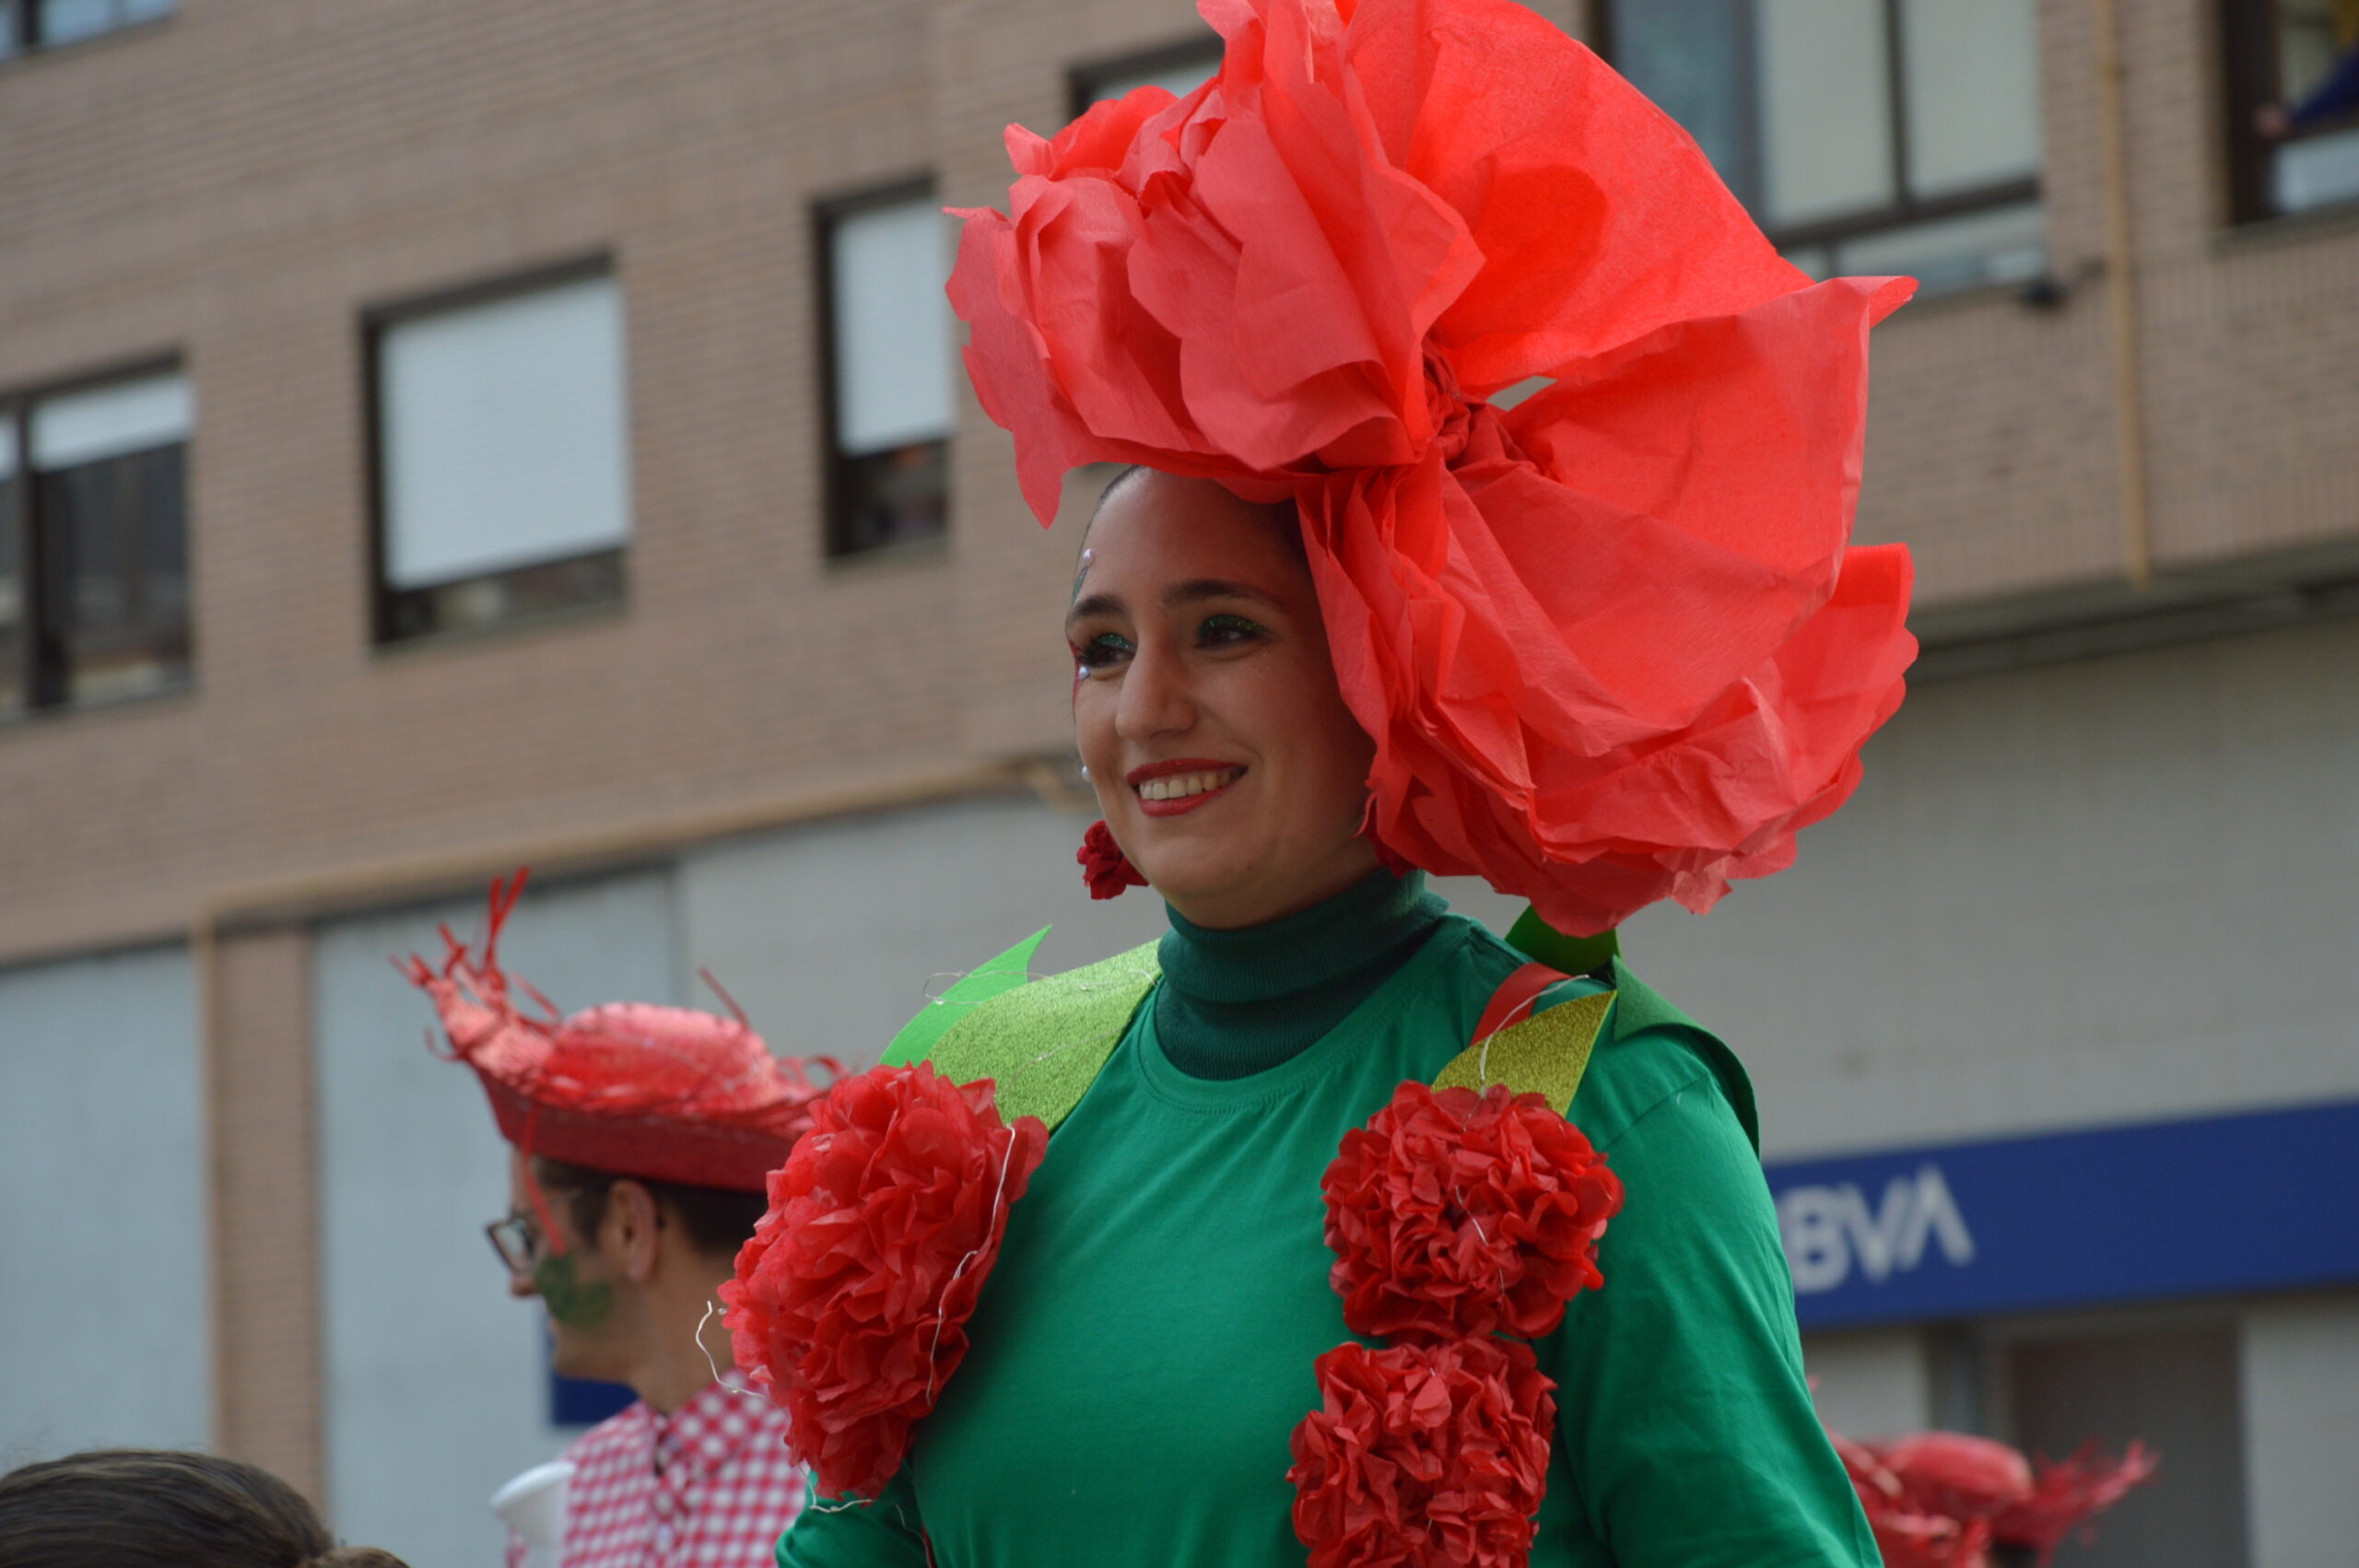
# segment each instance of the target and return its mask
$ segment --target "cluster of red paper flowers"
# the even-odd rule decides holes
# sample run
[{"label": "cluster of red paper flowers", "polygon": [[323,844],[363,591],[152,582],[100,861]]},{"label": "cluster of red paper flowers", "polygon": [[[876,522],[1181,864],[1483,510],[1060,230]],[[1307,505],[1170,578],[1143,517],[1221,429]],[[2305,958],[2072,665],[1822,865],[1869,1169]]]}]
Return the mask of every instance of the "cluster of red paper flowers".
[{"label": "cluster of red paper flowers", "polygon": [[968,1347],[965,1328],[998,1254],[1010,1209],[1046,1152],[1047,1129],[1034,1117],[1002,1122],[989,1079],[960,1086],[924,1065],[878,1068],[839,1082],[816,1108],[812,1128],[769,1181],[769,1209],[720,1291],[737,1363],[788,1410],[790,1452],[812,1468],[824,1492],[874,1497],[904,1461],[914,1424],[930,1412]]},{"label": "cluster of red paper flowers", "polygon": [[1861,1501],[1888,1568],[1987,1568],[1992,1546],[2033,1550],[2044,1568],[2061,1541],[2154,1473],[2157,1460],[2152,1452],[2134,1441],[2118,1459],[2107,1457],[2093,1442],[2066,1461],[2030,1460],[2005,1444],[1961,1433],[1936,1432],[1866,1444],[1830,1433]]},{"label": "cluster of red paper flowers", "polygon": [[1338,1256],[1331,1276],[1354,1332],[1393,1341],[1381,1350],[1346,1342],[1318,1361],[1321,1404],[1294,1432],[1295,1525],[1315,1568],[1385,1568],[1406,1563],[1510,1568],[1526,1561],[1543,1490],[1555,1401],[1529,1345],[1496,1334],[1533,1337],[1555,1328],[1572,1294],[1601,1282],[1594,1246],[1623,1199],[1620,1184],[1585,1138],[1540,1095],[1434,1088],[1411,1081],[1362,1129],[1349,1132],[1324,1178],[1328,1243]]}]

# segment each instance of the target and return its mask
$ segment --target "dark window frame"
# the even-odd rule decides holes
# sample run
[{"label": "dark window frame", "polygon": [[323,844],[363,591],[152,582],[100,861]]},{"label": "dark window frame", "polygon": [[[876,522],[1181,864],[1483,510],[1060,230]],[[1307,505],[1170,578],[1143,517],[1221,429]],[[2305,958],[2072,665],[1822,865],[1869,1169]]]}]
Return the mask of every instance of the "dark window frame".
[{"label": "dark window frame", "polygon": [[41,524],[41,474],[34,462],[31,431],[33,412],[45,403],[109,386],[166,375],[188,377],[184,357],[173,353],[111,364],[0,392],[0,423],[12,428],[16,470],[5,483],[6,505],[0,507],[0,527],[13,542],[20,609],[15,654],[18,697],[13,705],[0,705],[0,724],[182,695],[194,685],[194,552],[186,550],[193,512],[186,480],[190,436],[179,443],[183,466],[181,523],[192,589],[191,602],[176,630],[152,639],[158,661],[179,666],[158,689],[137,696],[76,703],[71,696],[71,662],[65,638],[51,600],[47,532]]},{"label": "dark window frame", "polygon": [[[1736,191],[1773,244],[1783,252],[1833,246],[1883,233],[2042,200],[2046,157],[2042,146],[2041,173],[1994,181],[1930,198],[1912,195],[1908,180],[1909,128],[1906,71],[1904,0],[1882,0],[1885,27],[1884,75],[1890,125],[1891,181],[1897,198],[1884,205],[1803,223],[1773,228],[1759,210],[1762,201],[1764,130],[1758,85],[1749,79],[1743,86],[1747,134],[1742,154],[1746,163],[1744,188]],[[1615,0],[1602,0],[1591,8],[1598,53],[1610,64],[1616,62],[1614,35]],[[1742,6],[1744,55],[1751,62],[1757,48],[1752,0]],[[2032,68],[2037,74],[2042,59],[2036,50]]]},{"label": "dark window frame", "polygon": [[1079,117],[1096,101],[1103,85],[1110,78],[1154,74],[1201,62],[1215,72],[1223,60],[1225,43],[1215,34],[1178,40],[1150,48],[1075,64],[1067,70],[1067,94],[1071,117]]},{"label": "dark window frame", "polygon": [[166,22],[178,14],[178,0],[174,0],[162,14],[147,17],[124,17],[124,0],[108,0],[113,18],[108,26],[97,31],[65,41],[53,41],[45,36],[44,16],[53,0],[0,0],[0,37],[12,37],[14,49],[0,49],[0,64],[90,42],[125,31]]},{"label": "dark window frame", "polygon": [[942,467],[943,521],[938,528],[918,538],[865,544],[851,539],[851,512],[864,492],[863,463],[881,454],[847,455],[842,443],[836,340],[834,237],[844,219],[868,212],[917,201],[938,201],[939,181],[932,171],[901,176],[816,199],[810,205],[814,320],[820,435],[824,450],[821,544],[823,558],[830,566],[880,559],[940,548],[950,533],[951,481],[948,470],[949,450],[956,425],[934,441]]},{"label": "dark window frame", "polygon": [[2318,214],[2346,214],[2359,206],[2359,195],[2311,206],[2283,208],[2274,202],[2275,159],[2285,146],[2307,139],[2341,135],[2359,129],[2359,108],[2324,124],[2291,131],[2280,139],[2263,137],[2257,119],[2263,106],[2282,101],[2277,0],[2222,0],[2217,11],[2221,28],[2223,112],[2226,115],[2229,221],[2239,226]]},{"label": "dark window frame", "polygon": [[[593,551],[417,588],[394,589],[387,579],[389,525],[385,488],[386,468],[382,348],[387,335],[403,324],[596,278],[613,278],[620,291],[620,275],[612,252],[602,250],[366,305],[361,310],[363,451],[368,518],[366,554],[370,648],[381,651],[571,619],[580,614],[607,611],[628,602],[628,546]],[[426,612],[432,597],[484,583],[507,588],[566,572],[597,579],[600,586],[560,605],[504,614],[487,621],[446,626],[407,626],[405,622]],[[634,406],[625,385],[625,408]]]}]

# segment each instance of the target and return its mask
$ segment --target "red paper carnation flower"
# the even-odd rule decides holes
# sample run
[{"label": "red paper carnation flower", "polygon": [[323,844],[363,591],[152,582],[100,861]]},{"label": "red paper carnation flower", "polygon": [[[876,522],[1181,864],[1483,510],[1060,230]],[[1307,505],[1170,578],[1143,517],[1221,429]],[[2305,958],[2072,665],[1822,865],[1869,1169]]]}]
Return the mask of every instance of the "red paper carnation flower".
[{"label": "red paper carnation flower", "polygon": [[997,1256],[1009,1211],[1044,1154],[1048,1132],[1036,1117],[1001,1122],[988,1079],[961,1087],[925,1065],[878,1068],[839,1082],[816,1108],[812,1126],[769,1183],[769,1208],[720,1293],[737,1363],[786,1406],[792,1454],[813,1468],[824,1492],[874,1496],[904,1461],[913,1424],[930,1411],[968,1350],[965,1326]]},{"label": "red paper carnation flower", "polygon": [[1129,887],[1146,885],[1146,880],[1128,860],[1102,819],[1090,826],[1075,857],[1082,868],[1093,899],[1101,900],[1116,897]]},{"label": "red paper carnation flower", "polygon": [[[1896,709],[1915,643],[1904,627],[1910,564],[1898,545],[1847,549],[1860,473],[1868,327],[1907,298],[1908,279],[1809,279],[1778,256],[1684,132],[1557,26],[1510,0],[1199,0],[1226,46],[1219,76],[1182,99],[1151,86],[1097,105],[1050,141],[1011,127],[1009,213],[969,211],[949,297],[971,330],[966,362],[985,412],[1014,433],[1022,486],[1045,522],[1071,467],[1109,460],[1215,479],[1252,498],[1296,500],[1343,695],[1377,747],[1370,780],[1380,842],[1430,872],[1481,875],[1567,934],[1592,934],[1665,895],[1696,908],[1791,861],[1796,831],[1836,810],[1858,783],[1860,745]],[[1553,384],[1508,410],[1490,400],[1535,377]]]},{"label": "red paper carnation flower", "polygon": [[1594,1259],[1597,1241],[1622,1201],[1622,1185],[1584,1136],[1538,1094],[1514,1095],[1498,1084],[1483,1094],[1410,1082],[1363,1128],[1347,1132],[1322,1181],[1328,1207],[1326,1240],[1338,1258],[1330,1276],[1353,1331],[1371,1337],[1451,1337],[1504,1332],[1531,1339],[1555,1329],[1571,1295],[1602,1282]]},{"label": "red paper carnation flower", "polygon": [[1551,1381],[1538,1370],[1531,1347],[1519,1342],[1482,1338],[1372,1350],[1356,1342],[1342,1344],[1316,1362],[1322,1407],[1302,1420],[1292,1436],[1295,1527],[1314,1568],[1508,1568],[1525,1562],[1543,1493],[1555,1409]]}]

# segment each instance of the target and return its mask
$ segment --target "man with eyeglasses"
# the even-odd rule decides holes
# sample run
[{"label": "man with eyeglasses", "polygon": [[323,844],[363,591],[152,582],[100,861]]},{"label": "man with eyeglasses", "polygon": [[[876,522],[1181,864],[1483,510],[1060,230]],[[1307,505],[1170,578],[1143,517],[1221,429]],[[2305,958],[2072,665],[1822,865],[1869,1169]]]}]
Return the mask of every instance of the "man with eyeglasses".
[{"label": "man with eyeglasses", "polygon": [[[522,886],[523,876],[495,885],[480,954],[445,931],[446,954],[439,968],[413,957],[406,973],[433,997],[455,1057],[475,1068],[511,1149],[510,1213],[486,1227],[515,1295],[542,1301],[558,1374],[628,1384],[639,1399],[569,1445],[559,1539],[563,1568],[745,1568],[766,1562],[806,1496],[804,1479],[784,1452],[784,1413],[745,1384],[719,1326],[715,1293],[765,1208],[764,1181],[807,1124],[816,1088],[798,1061],[776,1059],[745,1022],[673,1007],[616,1002],[560,1019],[535,992],[502,973],[496,957],[497,937]],[[511,1531],[511,1568],[527,1562],[528,1541]]]}]

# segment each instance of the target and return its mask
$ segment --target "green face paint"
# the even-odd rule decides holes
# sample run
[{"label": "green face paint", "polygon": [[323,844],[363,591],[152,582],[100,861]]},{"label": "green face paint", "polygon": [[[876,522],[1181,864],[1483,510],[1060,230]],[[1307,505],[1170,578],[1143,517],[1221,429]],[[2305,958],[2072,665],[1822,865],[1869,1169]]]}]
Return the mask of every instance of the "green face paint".
[{"label": "green face paint", "polygon": [[534,1266],[532,1281],[553,1322],[570,1328],[584,1329],[597,1327],[606,1319],[613,1307],[613,1289],[604,1281],[581,1282],[577,1280],[574,1258],[569,1254],[543,1256]]}]

